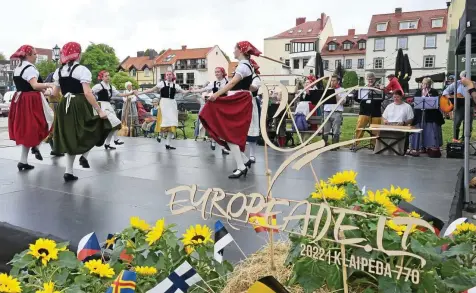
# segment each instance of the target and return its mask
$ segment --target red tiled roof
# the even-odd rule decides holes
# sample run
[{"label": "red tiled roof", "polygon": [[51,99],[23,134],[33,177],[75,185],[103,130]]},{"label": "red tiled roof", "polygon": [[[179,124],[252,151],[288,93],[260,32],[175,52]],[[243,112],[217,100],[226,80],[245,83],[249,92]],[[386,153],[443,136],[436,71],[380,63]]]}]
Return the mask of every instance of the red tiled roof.
[{"label": "red tiled roof", "polygon": [[[316,21],[308,21],[299,25],[289,29],[279,34],[272,37],[266,39],[274,39],[291,38],[295,39],[296,38],[307,38],[314,37],[314,38],[318,37],[323,29],[321,18]],[[324,27],[326,23],[327,23],[328,17],[326,17]]]},{"label": "red tiled roof", "polygon": [[209,51],[213,49],[213,47],[206,48],[180,49],[175,50],[169,49],[155,59],[155,65],[169,65],[174,64],[177,60],[194,59],[201,59],[206,57]]},{"label": "red tiled roof", "polygon": [[289,42],[315,42],[317,39],[317,35],[316,37],[306,38],[301,38],[293,39]]},{"label": "red tiled roof", "polygon": [[146,68],[146,67],[150,69],[153,68],[154,64],[154,59],[150,59],[149,56],[143,56],[141,57],[128,57],[118,66],[121,68],[126,71],[128,71],[132,68],[133,68],[140,71]]},{"label": "red tiled roof", "polygon": [[229,77],[232,77],[234,71],[238,64],[238,62],[229,62],[228,68],[228,72],[227,73]]},{"label": "red tiled roof", "polygon": [[[363,40],[367,41],[367,35],[358,35],[354,36],[338,36],[328,37],[327,41],[322,49],[321,54],[322,56],[341,55],[350,55],[365,54],[367,49],[358,49],[358,41]],[[345,41],[349,41],[353,43],[350,50],[343,50],[343,44]],[[329,43],[337,43],[337,48],[333,51],[329,51]]]},{"label": "red tiled roof", "polygon": [[[436,33],[446,33],[447,25],[447,9],[439,9],[435,10],[416,11],[408,12],[403,12],[399,14],[394,13],[390,14],[373,15],[371,21],[368,31],[368,37],[388,36],[397,35],[423,34]],[[417,29],[413,29],[399,30],[399,22],[406,21],[411,21],[414,20],[419,20]],[[443,27],[439,28],[431,28],[432,19],[443,18]],[[387,30],[382,32],[377,32],[377,24],[387,22],[388,22]]]}]

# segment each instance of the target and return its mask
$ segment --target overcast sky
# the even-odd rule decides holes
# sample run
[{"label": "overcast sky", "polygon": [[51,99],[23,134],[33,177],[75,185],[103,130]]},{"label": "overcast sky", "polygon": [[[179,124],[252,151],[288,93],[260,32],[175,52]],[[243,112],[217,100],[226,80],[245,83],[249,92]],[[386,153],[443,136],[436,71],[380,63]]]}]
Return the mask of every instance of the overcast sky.
[{"label": "overcast sky", "polygon": [[2,2],[0,50],[8,57],[20,46],[25,43],[42,48],[52,48],[56,43],[60,46],[69,41],[78,41],[85,48],[90,42],[107,44],[114,47],[120,60],[130,55],[135,56],[137,50],[177,48],[184,44],[190,47],[206,47],[218,45],[231,56],[234,44],[241,40],[249,40],[259,48],[263,48],[263,39],[277,34],[294,26],[296,17],[305,17],[309,20],[316,20],[323,12],[331,17],[335,35],[346,35],[349,28],[355,28],[358,34],[367,32],[371,16],[375,14],[392,13],[396,7],[402,7],[404,11],[446,8],[445,0],[316,0],[177,0],[173,1],[155,0],[10,0]]}]

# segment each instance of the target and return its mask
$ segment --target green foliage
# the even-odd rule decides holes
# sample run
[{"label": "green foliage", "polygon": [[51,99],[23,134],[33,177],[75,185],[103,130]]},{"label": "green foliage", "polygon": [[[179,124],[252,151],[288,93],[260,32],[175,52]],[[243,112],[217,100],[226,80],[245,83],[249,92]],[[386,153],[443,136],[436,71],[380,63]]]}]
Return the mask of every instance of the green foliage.
[{"label": "green foliage", "polygon": [[5,56],[1,51],[0,54],[0,61],[7,60]]},{"label": "green foliage", "polygon": [[44,79],[52,72],[54,72],[56,69],[56,63],[53,61],[41,61],[35,65],[39,72],[41,77]]},{"label": "green foliage", "polygon": [[111,82],[118,90],[125,90],[125,83],[128,81],[132,83],[133,90],[134,89],[138,89],[139,87],[138,83],[137,82],[133,77],[129,76],[129,74],[125,72],[117,72],[112,79]]},{"label": "green foliage", "polygon": [[224,51],[222,51],[227,61],[230,62],[231,59],[230,58]]},{"label": "green foliage", "polygon": [[105,70],[109,72],[113,76],[117,69],[119,65],[119,60],[116,55],[114,48],[111,47],[105,44],[90,44],[87,48],[83,54],[82,53],[81,64],[89,68],[92,73],[93,83],[98,83],[97,78],[98,74],[101,70]]},{"label": "green foliage", "polygon": [[346,71],[344,76],[343,87],[346,88],[350,88],[358,85],[359,83],[358,76],[356,72],[354,71]]}]

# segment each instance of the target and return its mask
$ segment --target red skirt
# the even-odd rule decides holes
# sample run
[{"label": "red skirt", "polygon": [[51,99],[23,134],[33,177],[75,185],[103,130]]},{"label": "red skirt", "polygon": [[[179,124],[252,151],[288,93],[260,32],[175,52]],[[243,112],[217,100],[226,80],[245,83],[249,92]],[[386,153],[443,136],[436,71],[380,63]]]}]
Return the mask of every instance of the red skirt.
[{"label": "red skirt", "polygon": [[247,137],[252,118],[252,97],[250,92],[246,91],[241,91],[232,95],[224,97],[220,97],[213,102],[207,102],[200,113],[199,116],[200,121],[211,137],[219,144],[228,148],[227,142],[238,145],[242,152],[245,150]]},{"label": "red skirt", "polygon": [[13,96],[10,107],[10,111],[8,119],[8,124],[9,136],[11,140],[15,141],[17,145],[23,145],[27,147],[34,147],[39,145],[49,134],[48,124],[43,109],[42,97],[40,92],[21,92],[19,98],[17,99],[18,92]]}]

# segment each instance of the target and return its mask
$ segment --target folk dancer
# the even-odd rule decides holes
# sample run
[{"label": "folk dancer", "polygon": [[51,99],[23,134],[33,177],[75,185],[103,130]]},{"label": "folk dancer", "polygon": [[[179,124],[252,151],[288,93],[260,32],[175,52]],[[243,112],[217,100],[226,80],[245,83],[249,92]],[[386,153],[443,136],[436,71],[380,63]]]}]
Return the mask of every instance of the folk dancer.
[{"label": "folk dancer", "polygon": [[[226,86],[215,93],[211,96],[199,116],[201,122],[210,135],[218,144],[223,145],[230,150],[237,164],[237,168],[228,178],[234,179],[246,176],[248,170],[245,161],[249,167],[250,163],[244,152],[248,133],[252,119],[253,104],[250,89],[253,77],[253,68],[250,62],[250,56],[261,56],[261,52],[257,49],[249,41],[242,41],[236,44],[234,52],[234,57],[240,61],[232,79]],[[221,96],[226,93],[229,94],[225,97]]]},{"label": "folk dancer", "polygon": [[134,126],[139,124],[139,120],[137,106],[136,101],[137,103],[137,91],[133,90],[132,84],[129,80],[125,84],[125,89],[126,87],[125,93],[129,94],[129,96],[127,96],[123,97],[122,119],[128,127],[130,131]]},{"label": "folk dancer", "polygon": [[[151,93],[156,91],[160,91],[160,108],[162,120],[161,119],[160,131],[163,135],[167,134],[166,139],[166,150],[175,150],[176,148],[171,146],[171,139],[175,132],[178,125],[178,114],[177,103],[175,99],[175,93],[187,93],[190,91],[183,90],[179,85],[175,83],[175,74],[171,71],[166,71],[166,80],[157,82],[159,83],[156,86],[152,88],[142,92],[143,93]],[[158,139],[159,144],[161,142],[160,137]]]},{"label": "folk dancer", "polygon": [[101,82],[93,86],[92,91],[96,96],[100,106],[103,111],[107,113],[109,122],[112,124],[113,130],[109,135],[105,141],[104,146],[106,150],[115,150],[116,148],[110,145],[112,139],[115,145],[121,145],[125,143],[121,141],[117,138],[117,133],[121,126],[121,122],[116,115],[115,111],[111,104],[111,99],[114,97],[126,97],[137,94],[137,92],[131,92],[119,93],[116,89],[110,82],[110,76],[109,72],[103,70],[98,73],[98,78]]},{"label": "folk dancer", "polygon": [[38,71],[34,65],[37,59],[37,54],[36,49],[29,45],[23,45],[10,57],[20,59],[20,63],[14,70],[13,78],[17,91],[12,98],[8,120],[8,127],[10,139],[16,142],[16,145],[21,145],[22,150],[20,160],[17,166],[19,171],[34,169],[34,166],[28,164],[28,155],[30,147],[38,160],[44,160],[38,148],[42,141],[48,136],[53,124],[54,119],[54,115],[42,92],[54,86],[50,83],[43,83]]},{"label": "folk dancer", "polygon": [[252,118],[250,126],[248,133],[247,140],[249,148],[249,159],[246,165],[249,167],[256,162],[256,149],[257,143],[260,133],[260,114],[258,103],[258,92],[261,85],[261,80],[259,76],[260,72],[259,69],[259,65],[252,59],[250,59],[250,62],[253,67],[254,72],[250,89],[252,96],[252,107],[253,105],[252,114]]},{"label": "folk dancer", "polygon": [[57,116],[55,120],[54,131],[54,146],[56,152],[65,153],[67,161],[65,173],[63,177],[66,182],[77,180],[79,178],[73,175],[73,166],[76,155],[81,155],[79,162],[83,168],[90,168],[87,158],[90,150],[95,146],[102,146],[105,140],[112,130],[112,126],[108,119],[106,112],[102,110],[91,90],[90,85],[92,79],[92,75],[88,68],[79,64],[81,53],[81,45],[75,42],[71,42],[64,45],[61,51],[60,60],[62,66],[55,71],[53,96],[58,97],[61,91],[63,96],[57,108]]},{"label": "folk dancer", "polygon": [[[331,86],[337,94],[336,95],[337,104],[324,104],[324,121],[330,116],[329,120],[324,126],[324,130],[323,139],[327,146],[328,144],[328,137],[332,130],[332,143],[334,144],[339,143],[341,131],[340,132],[343,119],[344,103],[346,99],[346,94],[344,89],[340,85],[340,81],[337,75],[333,75],[331,78]],[[335,109],[335,111],[331,116],[331,112]]]}]

